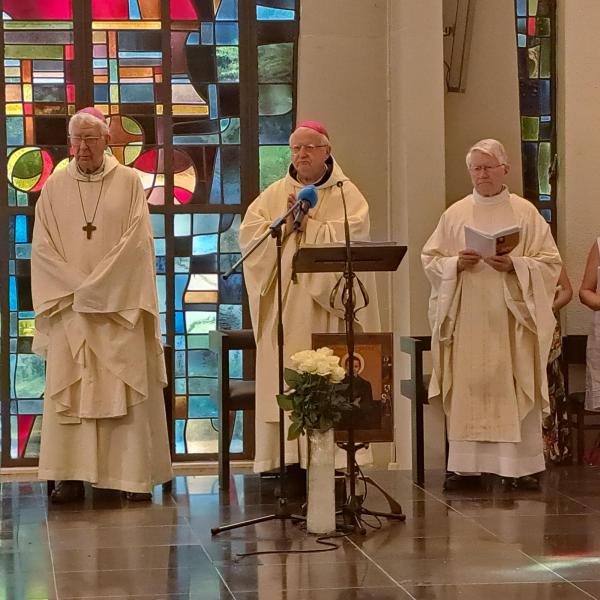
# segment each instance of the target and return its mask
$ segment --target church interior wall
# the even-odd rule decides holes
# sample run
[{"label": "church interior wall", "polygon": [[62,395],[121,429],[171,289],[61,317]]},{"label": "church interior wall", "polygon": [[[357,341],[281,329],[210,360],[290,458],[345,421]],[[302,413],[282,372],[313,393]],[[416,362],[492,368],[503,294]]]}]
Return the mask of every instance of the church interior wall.
[{"label": "church interior wall", "polygon": [[[395,239],[410,246],[408,257],[394,276],[379,276],[379,298],[383,325],[399,335],[429,335],[426,312],[429,287],[420,267],[419,252],[445,207],[470,192],[471,186],[463,159],[471,143],[486,136],[502,140],[511,158],[510,189],[522,193],[521,178],[519,104],[513,0],[478,0],[475,8],[465,93],[445,93],[442,36],[443,0],[424,0],[417,3],[391,0],[372,0],[361,2],[303,0],[299,47],[298,118],[319,118],[327,124],[334,143],[334,152],[345,171],[366,195],[371,207],[372,231],[374,239]],[[558,191],[558,242],[573,284],[577,291],[588,250],[600,229],[589,225],[600,222],[600,184],[595,177],[600,140],[593,132],[600,130],[600,113],[598,100],[600,47],[591,43],[600,19],[600,4],[596,0],[558,1],[557,25],[559,186]],[[385,448],[376,450],[377,463],[393,462],[402,469],[410,466],[410,417],[408,401],[396,394],[396,451]],[[427,408],[427,466],[441,466],[443,429],[440,407]],[[589,312],[574,299],[563,318],[566,333],[586,333],[589,326]],[[396,388],[409,367],[396,342]]]},{"label": "church interior wall", "polygon": [[[392,237],[389,219],[389,185],[387,32],[388,0],[349,2],[342,0],[303,0],[301,4],[297,91],[297,119],[317,119],[326,124],[332,143],[334,156],[346,174],[360,189],[370,204],[371,238],[383,240]],[[383,329],[390,329],[392,319],[390,277],[384,274],[378,276],[378,290]],[[388,464],[390,457],[390,444],[373,444],[376,464]]]},{"label": "church interior wall", "polygon": [[[445,207],[444,110],[442,18],[442,0],[424,0],[417,3],[376,0],[360,2],[302,0],[300,26],[297,106],[298,118],[318,118],[326,123],[332,138],[334,153],[346,173],[359,187],[370,203],[373,239],[394,239],[408,245],[408,254],[397,274],[378,276],[379,298],[383,327],[395,331],[396,395],[395,409],[396,445],[374,444],[374,454],[377,465],[390,464],[398,468],[410,468],[411,444],[410,402],[399,394],[400,379],[409,375],[409,362],[399,351],[399,335],[428,335],[427,310],[429,286],[421,267],[420,250]],[[443,428],[440,407],[427,410],[428,462],[439,467],[443,461]]]},{"label": "church interior wall", "polygon": [[[399,468],[410,468],[410,403],[399,394],[400,379],[408,376],[408,360],[399,353],[399,335],[428,335],[427,308],[429,285],[421,269],[420,250],[445,207],[471,191],[463,156],[471,143],[483,137],[496,137],[504,142],[513,163],[508,186],[521,194],[519,107],[513,0],[476,0],[465,93],[445,93],[442,33],[443,0],[302,0],[298,66],[297,118],[322,120],[329,129],[337,161],[370,202],[373,239],[394,239],[408,245],[409,254],[397,273],[378,276],[380,306],[383,328],[395,331],[396,444],[377,444],[374,450],[377,465],[393,464]],[[600,16],[599,0],[557,0],[558,130],[559,170],[558,193],[558,243],[575,290],[575,298],[563,314],[564,334],[588,333],[591,314],[576,299],[588,250],[600,231],[600,180],[596,177],[600,148],[600,45],[595,44]],[[427,467],[443,466],[443,420],[439,405],[426,408]]]},{"label": "church interior wall", "polygon": [[[429,285],[422,268],[419,252],[435,227],[445,207],[444,90],[442,19],[443,0],[424,0],[420,2],[390,2],[389,25],[390,47],[389,55],[390,71],[390,201],[394,238],[408,245],[408,254],[400,270],[394,275],[393,328],[396,338],[396,390],[401,378],[408,378],[410,365],[407,357],[399,352],[399,336],[404,335],[429,335],[428,312]],[[425,450],[427,466],[442,468],[444,461],[444,435],[442,413],[439,406],[430,406],[425,409]],[[410,401],[396,393],[396,437],[394,466],[401,469],[411,468],[411,434]]]},{"label": "church interior wall", "polygon": [[447,206],[471,192],[472,187],[465,163],[465,155],[472,144],[483,138],[497,138],[504,144],[511,162],[508,185],[513,193],[522,194],[522,171],[521,164],[519,99],[514,9],[514,0],[477,0],[474,5],[471,44],[466,63],[466,85],[464,93],[447,92],[445,98],[446,198]]},{"label": "church interior wall", "polygon": [[[589,41],[595,39],[600,16],[600,4],[591,0],[564,1],[558,0],[557,13],[558,126],[559,175],[558,184],[558,236],[561,253],[575,291],[575,298],[562,312],[563,334],[588,334],[591,324],[591,311],[578,302],[577,293],[582,277],[588,253],[594,241],[600,234],[600,182],[597,176],[600,151],[600,141],[597,134],[600,129],[600,46]],[[578,366],[570,370],[570,389],[585,389],[585,369]],[[596,431],[587,431],[587,444],[591,446],[596,436]]]},{"label": "church interior wall", "polygon": [[559,244],[566,267],[575,290],[575,297],[566,310],[563,320],[565,332],[571,334],[585,334],[589,331],[591,312],[578,301],[577,294],[589,249],[600,234],[600,181],[597,176],[599,167],[600,141],[598,134],[600,130],[600,46],[589,41],[596,38],[598,25],[600,21],[600,3],[589,0],[578,0],[572,3],[561,0],[557,6],[558,33],[557,48],[558,78],[558,128],[559,174],[558,205]]},{"label": "church interior wall", "polygon": [[[379,297],[383,327],[395,331],[396,393],[395,413],[396,445],[375,445],[375,461],[380,465],[390,463],[399,468],[409,468],[411,451],[410,402],[399,394],[399,379],[408,376],[408,359],[399,352],[399,335],[428,335],[427,306],[429,286],[421,268],[420,249],[432,231],[445,206],[444,119],[442,12],[442,0],[424,0],[417,3],[380,0],[357,2],[304,0],[302,4],[299,49],[297,108],[299,118],[319,118],[327,124],[334,146],[334,153],[348,176],[358,185],[370,202],[373,238],[397,240],[408,245],[409,251],[397,274],[379,276]],[[440,410],[428,426],[435,464],[442,460],[443,438]]]}]

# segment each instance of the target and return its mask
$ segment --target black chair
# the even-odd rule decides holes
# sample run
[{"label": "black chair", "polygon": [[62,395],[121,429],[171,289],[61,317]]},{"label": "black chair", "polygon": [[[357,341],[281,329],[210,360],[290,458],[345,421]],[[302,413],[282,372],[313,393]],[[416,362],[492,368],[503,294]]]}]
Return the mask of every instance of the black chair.
[{"label": "black chair", "polygon": [[[420,486],[424,486],[424,444],[423,405],[428,404],[428,387],[430,376],[423,373],[423,353],[431,349],[431,338],[427,336],[401,337],[401,351],[411,355],[411,379],[401,381],[401,393],[412,401],[411,409],[412,423],[412,463],[413,481]],[[571,391],[569,375],[569,367],[577,365],[585,366],[586,360],[586,353],[587,335],[571,335],[563,337],[561,360],[565,384],[567,408],[569,419],[569,426],[576,439],[576,455],[578,464],[583,464],[583,457],[585,449],[585,430],[600,430],[600,422],[590,422],[588,418],[600,416],[598,412],[585,410],[585,393],[581,391]]]},{"label": "black chair", "polygon": [[[165,344],[164,349],[165,362],[167,377],[167,385],[163,390],[163,394],[167,424],[168,436],[171,459],[173,462],[174,454],[174,435],[173,412],[173,350],[171,346]],[[172,491],[172,480],[162,483],[162,488],[164,492],[169,493]],[[55,487],[55,480],[47,480],[47,494],[50,496]]]},{"label": "black chair", "polygon": [[256,346],[252,329],[242,329],[240,330],[218,330],[209,332],[209,348],[216,353],[218,360],[218,381],[217,396],[219,420],[220,424],[219,431],[218,453],[219,469],[219,487],[223,490],[228,490],[230,481],[230,445],[233,432],[232,422],[230,420],[231,413],[237,411],[255,411],[255,380],[247,380],[231,379],[229,373],[229,352],[233,350],[255,350]]},{"label": "black chair", "polygon": [[573,365],[586,365],[586,355],[587,335],[570,335],[563,337],[561,361],[565,383],[566,398],[569,421],[569,427],[576,439],[576,452],[577,464],[582,465],[585,449],[585,430],[600,430],[600,421],[590,422],[588,418],[600,416],[597,411],[589,411],[585,409],[585,391],[572,391],[569,376],[569,367]]},{"label": "black chair", "polygon": [[411,400],[412,446],[412,469],[413,481],[423,488],[425,467],[424,460],[424,433],[423,406],[428,404],[428,388],[430,376],[423,373],[423,353],[431,350],[431,336],[414,336],[412,337],[401,337],[400,344],[401,351],[410,355],[411,359],[411,379],[401,381],[401,394]]}]

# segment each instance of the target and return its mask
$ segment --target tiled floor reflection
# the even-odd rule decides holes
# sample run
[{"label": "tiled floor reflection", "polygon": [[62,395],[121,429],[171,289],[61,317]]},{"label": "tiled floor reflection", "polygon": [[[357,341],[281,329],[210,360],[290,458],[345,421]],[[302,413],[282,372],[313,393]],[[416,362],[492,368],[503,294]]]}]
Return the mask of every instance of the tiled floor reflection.
[{"label": "tiled floor reflection", "polygon": [[[72,599],[267,600],[507,600],[600,599],[600,468],[561,467],[546,473],[541,492],[505,492],[499,485],[461,492],[442,493],[442,472],[428,473],[426,489],[414,487],[407,472],[371,473],[402,505],[408,519],[403,523],[379,523],[371,517],[366,537],[356,534],[335,540],[339,547],[332,552],[304,554],[284,552],[316,548],[315,539],[292,523],[272,521],[211,536],[210,527],[269,514],[275,510],[274,482],[251,475],[235,475],[229,493],[220,495],[215,476],[178,477],[170,496],[157,488],[152,504],[132,504],[115,492],[86,490],[86,500],[68,507],[48,507],[45,484],[38,482],[0,480],[0,600]],[[385,504],[374,489],[369,490],[367,505],[376,510],[385,510]],[[282,552],[239,558],[238,553],[258,550]]]}]

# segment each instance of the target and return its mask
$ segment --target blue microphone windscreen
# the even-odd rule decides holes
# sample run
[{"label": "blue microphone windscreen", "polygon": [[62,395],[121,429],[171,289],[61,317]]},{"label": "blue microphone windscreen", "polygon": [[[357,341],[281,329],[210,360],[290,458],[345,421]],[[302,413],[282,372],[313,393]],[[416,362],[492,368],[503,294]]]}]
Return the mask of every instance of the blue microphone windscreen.
[{"label": "blue microphone windscreen", "polygon": [[305,201],[309,204],[309,208],[313,208],[317,205],[318,197],[317,191],[314,185],[307,185],[299,191],[297,195],[297,199]]}]

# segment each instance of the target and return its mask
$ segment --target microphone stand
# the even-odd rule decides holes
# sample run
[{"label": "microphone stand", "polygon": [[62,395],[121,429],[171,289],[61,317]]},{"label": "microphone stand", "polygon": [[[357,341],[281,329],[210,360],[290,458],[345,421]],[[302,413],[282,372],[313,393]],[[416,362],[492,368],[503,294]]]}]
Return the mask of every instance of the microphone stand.
[{"label": "microphone stand", "polygon": [[[284,342],[282,296],[282,280],[281,275],[282,243],[283,239],[282,230],[287,218],[296,208],[301,207],[302,200],[299,200],[282,216],[274,220],[265,233],[223,276],[225,280],[269,237],[275,238],[277,251],[276,261],[277,299],[277,338],[278,360],[278,394],[284,394],[284,358],[283,354]],[[287,498],[285,464],[285,448],[284,411],[279,407],[279,458],[280,494],[275,512],[264,516],[227,525],[211,528],[211,534],[216,535],[222,532],[277,519],[283,521],[290,520],[294,522],[307,520],[303,516],[293,515],[290,510]]]},{"label": "microphone stand", "polygon": [[[354,410],[350,410],[348,441],[340,445],[347,452],[347,468],[349,480],[349,495],[342,509],[344,527],[363,535],[367,533],[361,521],[361,515],[364,514],[403,521],[407,518],[402,511],[401,505],[369,477],[361,477],[366,486],[369,482],[382,493],[388,502],[390,509],[389,513],[371,511],[363,506],[364,496],[356,494],[356,450],[366,446],[364,444],[356,445],[354,434]],[[347,363],[348,393],[351,404],[354,400],[354,352],[355,348],[354,325],[356,310],[356,305],[354,289],[354,281],[356,277],[353,267],[349,223],[346,202],[343,187],[343,181],[338,181],[336,185],[340,189],[344,213],[344,225],[346,256],[345,269],[343,274],[344,282],[342,293],[342,303],[344,307],[345,332],[348,358]],[[365,299],[364,309],[368,304],[368,297],[364,293]],[[331,302],[333,308],[334,297]]]}]

